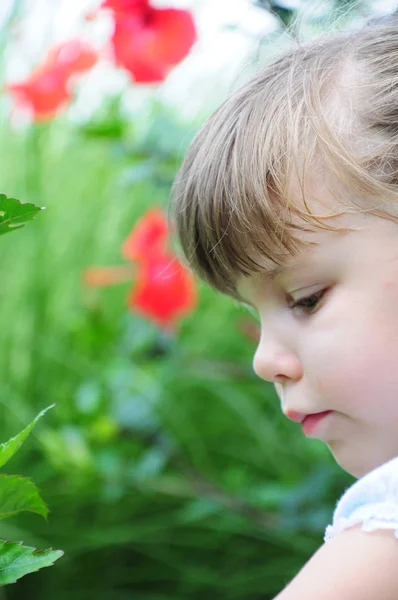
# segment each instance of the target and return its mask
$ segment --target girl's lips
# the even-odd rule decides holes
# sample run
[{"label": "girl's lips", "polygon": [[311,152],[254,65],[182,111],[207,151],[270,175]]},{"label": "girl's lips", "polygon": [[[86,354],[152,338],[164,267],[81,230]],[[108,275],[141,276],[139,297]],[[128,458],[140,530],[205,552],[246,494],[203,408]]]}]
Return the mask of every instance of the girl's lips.
[{"label": "girl's lips", "polygon": [[299,422],[300,424],[308,415],[307,414],[289,410],[285,413],[286,417],[295,422]]},{"label": "girl's lips", "polygon": [[305,435],[310,435],[323,420],[328,415],[334,411],[325,411],[315,414],[311,414],[306,416],[301,422],[302,429]]}]

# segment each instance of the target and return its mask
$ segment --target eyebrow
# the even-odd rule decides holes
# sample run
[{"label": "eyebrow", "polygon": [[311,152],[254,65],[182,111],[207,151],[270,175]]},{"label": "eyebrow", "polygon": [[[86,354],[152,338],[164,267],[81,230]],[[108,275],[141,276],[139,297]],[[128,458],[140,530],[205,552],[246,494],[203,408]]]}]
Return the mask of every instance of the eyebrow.
[{"label": "eyebrow", "polygon": [[303,267],[309,265],[311,261],[305,257],[296,255],[296,256],[288,256],[282,264],[276,264],[271,267],[265,267],[262,273],[266,275],[269,279],[273,281],[277,277],[283,273],[294,268]]},{"label": "eyebrow", "polygon": [[[264,266],[264,269],[256,273],[256,277],[267,277],[270,281],[274,281],[278,276],[292,269],[302,267],[304,268],[313,264],[310,258],[302,255],[296,255],[294,256],[289,256],[280,264],[274,264],[271,266]],[[242,296],[238,289],[236,291],[243,302],[255,308],[253,304],[248,300]]]}]

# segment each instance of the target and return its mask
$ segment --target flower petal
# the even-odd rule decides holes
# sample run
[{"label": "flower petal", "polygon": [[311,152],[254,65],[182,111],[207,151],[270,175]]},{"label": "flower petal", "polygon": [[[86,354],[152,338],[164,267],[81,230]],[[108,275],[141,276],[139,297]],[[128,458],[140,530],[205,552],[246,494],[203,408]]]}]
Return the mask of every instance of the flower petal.
[{"label": "flower petal", "polygon": [[47,64],[54,67],[59,70],[64,70],[66,74],[70,74],[81,73],[90,69],[95,65],[98,59],[98,54],[90,45],[83,41],[78,39],[73,39],[59,45],[51,50],[47,59]]},{"label": "flower petal", "polygon": [[28,107],[32,113],[34,120],[38,121],[50,119],[56,116],[60,109],[69,103],[71,99],[71,94],[67,85],[67,80],[63,73],[54,68],[46,70],[39,70],[24,81],[19,83],[10,84],[7,89],[15,96],[18,103],[25,107]]},{"label": "flower petal", "polygon": [[189,52],[197,37],[196,30],[192,15],[189,11],[180,9],[157,9],[149,7],[140,14],[135,12],[115,14],[112,44],[116,63],[130,72],[136,82],[143,83],[153,83],[163,81],[172,67],[182,61]]},{"label": "flower petal", "polygon": [[18,103],[28,108],[32,115],[34,120],[39,121],[47,120],[55,117],[61,109],[65,107],[71,100],[72,96],[69,84],[69,80],[71,76],[90,69],[97,62],[97,53],[83,41],[75,39],[61,44],[50,51],[45,62],[38,67],[25,81],[10,84],[7,88],[15,97]]},{"label": "flower petal", "polygon": [[197,296],[196,285],[192,275],[180,264],[176,258],[168,253],[160,255],[153,255],[146,261],[139,263],[136,285],[132,291],[129,300],[129,308],[143,315],[163,328],[172,328],[182,316],[191,312],[197,304]]},{"label": "flower petal", "polygon": [[147,255],[163,253],[166,248],[168,237],[168,225],[165,215],[161,209],[155,207],[149,210],[135,225],[129,236],[125,241],[122,247],[122,256],[128,260],[135,260],[146,259]]},{"label": "flower petal", "polygon": [[99,9],[109,9],[115,12],[124,12],[141,11],[147,7],[149,3],[149,0],[104,0]]}]

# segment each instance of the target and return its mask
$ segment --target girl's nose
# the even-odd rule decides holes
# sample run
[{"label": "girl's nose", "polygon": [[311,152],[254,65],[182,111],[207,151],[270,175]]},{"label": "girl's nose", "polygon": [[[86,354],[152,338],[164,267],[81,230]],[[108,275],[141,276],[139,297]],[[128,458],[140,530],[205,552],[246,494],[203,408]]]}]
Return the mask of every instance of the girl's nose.
[{"label": "girl's nose", "polygon": [[261,341],[254,356],[253,363],[253,368],[257,376],[273,383],[282,383],[287,380],[297,381],[302,377],[303,373],[301,362],[295,353],[291,350],[279,347]]}]

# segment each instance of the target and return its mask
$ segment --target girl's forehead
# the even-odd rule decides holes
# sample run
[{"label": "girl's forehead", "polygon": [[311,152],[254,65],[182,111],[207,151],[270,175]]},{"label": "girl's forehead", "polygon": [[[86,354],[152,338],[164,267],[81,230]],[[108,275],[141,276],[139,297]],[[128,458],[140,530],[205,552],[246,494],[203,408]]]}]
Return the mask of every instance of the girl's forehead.
[{"label": "girl's forehead", "polygon": [[257,263],[265,268],[246,276],[241,276],[237,282],[237,290],[243,300],[250,304],[255,300],[257,294],[263,294],[276,289],[287,289],[291,286],[293,281],[302,281],[304,286],[306,281],[327,279],[336,277],[338,273],[357,273],[358,269],[362,269],[366,277],[373,277],[369,269],[369,264],[392,264],[394,269],[393,277],[395,277],[398,254],[398,222],[375,214],[353,213],[346,213],[344,221],[345,230],[320,230],[305,234],[308,243],[304,244],[294,255],[288,255],[278,266],[266,259],[257,258]]},{"label": "girl's forehead", "polygon": [[302,225],[306,215],[315,216],[319,217],[323,221],[329,221],[333,219],[336,224],[338,224],[338,218],[345,215],[350,212],[356,212],[353,206],[349,207],[346,202],[341,201],[341,193],[339,194],[339,184],[331,178],[331,175],[325,172],[322,177],[314,173],[308,173],[301,182],[296,175],[289,178],[287,207],[291,206],[291,223],[298,226]]},{"label": "girl's forehead", "polygon": [[286,227],[293,227],[295,231],[295,237],[306,245],[313,242],[318,243],[329,240],[331,233],[360,229],[366,224],[367,214],[364,208],[364,199],[357,190],[344,188],[326,168],[320,170],[308,171],[301,182],[297,176],[292,176],[289,180],[287,205],[289,217]]},{"label": "girl's forehead", "polygon": [[243,298],[247,298],[251,292],[264,286],[265,284],[272,285],[285,274],[290,273],[297,269],[314,265],[319,257],[319,251],[322,247],[322,242],[316,243],[306,245],[294,255],[288,255],[277,264],[272,262],[268,259],[260,257],[256,259],[257,264],[264,265],[262,269],[247,276],[242,276],[238,279],[236,288],[238,292]]},{"label": "girl's forehead", "polygon": [[336,229],[323,229],[314,225],[308,226],[308,230],[296,232],[297,237],[302,242],[299,249],[293,254],[286,254],[277,264],[266,257],[259,256],[255,257],[256,264],[260,265],[261,269],[247,276],[242,275],[238,278],[236,288],[242,297],[246,298],[250,292],[266,285],[272,285],[281,281],[284,275],[290,275],[297,270],[317,268],[330,263],[334,256],[337,257],[341,252],[341,241],[348,235],[365,228],[364,223],[368,216],[348,212],[334,218],[334,223],[331,219],[329,223]]}]

